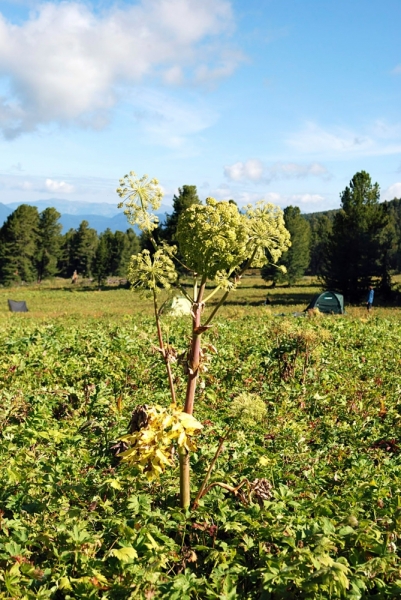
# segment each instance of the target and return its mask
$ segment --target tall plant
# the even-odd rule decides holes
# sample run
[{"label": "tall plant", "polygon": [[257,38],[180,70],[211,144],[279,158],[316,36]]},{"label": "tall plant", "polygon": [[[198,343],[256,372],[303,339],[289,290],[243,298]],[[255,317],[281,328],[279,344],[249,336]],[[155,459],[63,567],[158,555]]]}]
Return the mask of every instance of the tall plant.
[{"label": "tall plant", "polygon": [[[173,406],[171,411],[153,408],[145,419],[145,427],[139,428],[126,438],[131,447],[122,455],[125,460],[136,463],[149,477],[156,476],[171,462],[170,447],[175,439],[178,445],[180,468],[180,502],[183,509],[190,505],[190,452],[193,447],[191,436],[202,427],[193,416],[196,387],[205,353],[201,347],[202,334],[211,327],[214,317],[229,295],[239,283],[244,272],[250,267],[260,267],[269,262],[275,263],[290,245],[290,233],[286,230],[282,210],[263,201],[246,207],[241,213],[235,203],[207,198],[205,204],[194,204],[182,212],[178,221],[176,236],[179,246],[181,263],[193,277],[192,295],[182,288],[182,293],[192,302],[192,334],[185,365],[187,380],[186,394],[182,411],[177,410],[176,392],[170,364],[175,357],[174,349],[164,343],[158,300],[160,290],[177,284],[177,273],[174,260],[177,248],[166,244],[158,245],[152,234],[158,223],[156,212],[161,205],[162,191],[156,179],[150,179],[146,174],[139,179],[133,171],[121,179],[117,192],[121,199],[119,207],[123,208],[129,222],[137,227],[148,236],[155,250],[152,257],[147,249],[131,258],[129,280],[133,285],[145,288],[152,296],[160,351],[165,363]],[[209,303],[219,290],[224,293],[210,311],[206,310]],[[208,283],[214,286],[211,291],[205,289]]]}]

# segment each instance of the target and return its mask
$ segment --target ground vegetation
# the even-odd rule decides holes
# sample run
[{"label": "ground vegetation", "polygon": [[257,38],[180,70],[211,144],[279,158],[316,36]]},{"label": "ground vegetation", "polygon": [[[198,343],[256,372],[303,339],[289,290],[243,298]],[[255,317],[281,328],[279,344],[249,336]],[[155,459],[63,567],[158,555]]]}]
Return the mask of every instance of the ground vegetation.
[{"label": "ground vegetation", "polygon": [[[208,481],[209,490],[190,513],[177,509],[178,458],[172,457],[173,467],[151,482],[138,469],[118,460],[116,446],[129,429],[134,407],[154,403],[168,410],[170,398],[163,365],[152,350],[155,340],[151,303],[127,290],[67,292],[60,289],[60,313],[52,314],[46,296],[40,305],[40,292],[32,289],[32,303],[37,294],[37,308],[24,315],[0,314],[0,376],[2,383],[0,414],[1,527],[0,532],[0,598],[122,598],[237,598],[258,599],[397,598],[401,591],[399,536],[401,514],[399,370],[400,311],[379,309],[369,316],[359,308],[344,316],[300,318],[276,316],[286,305],[226,307],[205,336],[205,342],[219,348],[198,386],[195,416],[203,425],[197,451],[192,452],[193,490],[198,490],[228,429],[248,396],[261,398],[265,409],[260,423],[244,418],[235,435],[225,440]],[[184,353],[189,330],[186,320],[165,317],[164,325],[171,343]],[[116,307],[132,298],[125,315],[121,312],[100,314],[96,299]],[[179,396],[184,397],[186,384],[180,363],[171,365]],[[281,288],[289,301],[304,290]],[[68,313],[68,297],[77,308]],[[247,284],[240,297],[252,294]]]}]

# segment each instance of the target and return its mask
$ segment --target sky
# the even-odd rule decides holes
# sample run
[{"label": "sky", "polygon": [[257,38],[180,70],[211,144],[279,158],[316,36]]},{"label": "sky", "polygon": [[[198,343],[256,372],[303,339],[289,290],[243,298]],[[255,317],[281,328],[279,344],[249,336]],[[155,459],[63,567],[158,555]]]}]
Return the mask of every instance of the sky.
[{"label": "sky", "polygon": [[340,194],[356,172],[366,170],[381,187],[381,200],[401,197],[401,0],[211,0],[69,1],[0,0],[0,203],[25,202],[51,198],[118,204],[116,189],[119,179],[130,170],[158,178],[165,193],[163,204],[171,207],[172,197],[183,184],[196,185],[200,198],[233,199],[241,206],[263,199],[283,207],[298,206],[305,213],[340,207]]}]

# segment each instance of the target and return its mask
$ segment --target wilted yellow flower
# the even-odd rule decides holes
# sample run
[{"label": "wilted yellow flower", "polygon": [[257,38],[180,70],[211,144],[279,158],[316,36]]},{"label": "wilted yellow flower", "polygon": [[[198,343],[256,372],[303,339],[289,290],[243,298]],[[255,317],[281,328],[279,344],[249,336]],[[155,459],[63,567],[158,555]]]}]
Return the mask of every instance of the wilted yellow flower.
[{"label": "wilted yellow flower", "polygon": [[196,446],[192,438],[196,434],[203,428],[202,424],[192,416],[178,409],[175,405],[171,405],[169,409],[157,406],[147,409],[147,426],[121,439],[130,446],[127,450],[119,455],[125,462],[135,465],[143,472],[149,480],[156,479],[168,467],[174,466],[172,448],[176,442],[179,451],[190,451],[195,450]]}]

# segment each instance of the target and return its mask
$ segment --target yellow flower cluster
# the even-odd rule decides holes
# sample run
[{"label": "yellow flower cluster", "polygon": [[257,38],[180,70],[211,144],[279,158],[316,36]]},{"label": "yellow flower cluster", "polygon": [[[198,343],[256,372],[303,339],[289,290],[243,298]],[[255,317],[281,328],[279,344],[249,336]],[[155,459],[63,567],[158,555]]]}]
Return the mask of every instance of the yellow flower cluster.
[{"label": "yellow flower cluster", "polygon": [[128,279],[133,286],[143,288],[158,293],[163,288],[168,290],[177,279],[177,273],[172,259],[161,249],[155,252],[152,257],[148,250],[144,250],[140,253],[132,256],[130,262],[128,273]]},{"label": "yellow flower cluster", "polygon": [[123,460],[138,467],[146,476],[150,480],[157,479],[166,468],[174,466],[173,457],[173,445],[177,444],[179,451],[193,451],[197,447],[191,438],[204,427],[193,416],[179,410],[175,405],[171,405],[169,410],[165,408],[157,406],[148,409],[148,421],[147,426],[134,433],[123,437],[122,441],[129,444],[129,448],[119,455]]},{"label": "yellow flower cluster", "polygon": [[140,178],[137,177],[134,170],[120,179],[120,187],[116,190],[122,200],[117,207],[124,208],[124,213],[127,217],[128,221],[133,225],[137,225],[141,231],[150,232],[156,228],[158,224],[158,220],[157,216],[151,213],[149,209],[155,211],[160,208],[163,195],[162,190],[157,179],[149,179],[147,174]]},{"label": "yellow flower cluster", "polygon": [[[229,291],[239,282],[233,275],[244,267],[260,267],[269,262],[276,263],[280,257],[290,246],[290,234],[286,229],[281,209],[263,201],[247,207],[245,212],[241,213],[235,203],[208,198],[205,204],[195,204],[182,212],[179,218],[176,235],[184,264],[197,274],[215,282],[216,287]],[[118,206],[124,209],[129,222],[149,234],[157,227],[158,219],[154,212],[160,207],[163,193],[156,179],[149,179],[147,174],[140,178],[132,171],[120,180],[120,186],[117,191],[122,201]],[[156,291],[161,287],[167,288],[178,279],[172,260],[176,248],[163,245],[156,252],[152,258],[147,250],[132,257],[128,278],[133,285]]]},{"label": "yellow flower cluster", "polygon": [[261,267],[268,262],[276,262],[290,246],[290,235],[285,226],[282,209],[261,201],[255,206],[248,206],[245,213],[241,214],[235,204],[225,201],[219,202],[212,198],[208,198],[205,205],[193,205],[180,215],[176,236],[185,264],[196,272],[210,278],[222,281],[244,262],[250,260],[249,266]]},{"label": "yellow flower cluster", "polygon": [[265,403],[258,395],[246,392],[242,392],[233,400],[230,406],[230,416],[238,421],[245,428],[251,428],[265,420],[267,416],[267,411]]},{"label": "yellow flower cluster", "polygon": [[247,205],[245,215],[248,227],[248,252],[249,256],[255,255],[250,266],[261,267],[269,261],[266,255],[270,255],[271,262],[276,263],[280,257],[291,245],[290,238],[290,234],[286,228],[282,209],[272,204],[261,201],[254,205]]},{"label": "yellow flower cluster", "polygon": [[248,235],[243,216],[239,212],[235,204],[225,201],[219,202],[212,198],[207,198],[205,205],[197,204],[190,207],[181,214],[178,223],[176,237],[186,265],[198,274],[204,275],[209,279],[214,279],[218,273],[230,272],[238,266],[246,257],[246,250],[248,239]]}]

